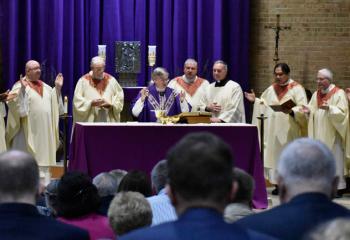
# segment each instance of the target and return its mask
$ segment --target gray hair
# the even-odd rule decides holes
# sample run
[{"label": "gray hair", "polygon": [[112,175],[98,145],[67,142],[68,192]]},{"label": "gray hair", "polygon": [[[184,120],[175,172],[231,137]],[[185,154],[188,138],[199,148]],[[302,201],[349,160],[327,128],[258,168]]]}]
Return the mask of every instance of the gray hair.
[{"label": "gray hair", "polygon": [[161,77],[163,79],[168,79],[169,75],[168,71],[165,68],[161,67],[157,67],[157,69],[156,67],[152,73],[152,79],[153,81],[155,77]]},{"label": "gray hair", "polygon": [[228,66],[227,63],[222,60],[216,60],[213,65],[220,64],[222,64],[223,65],[225,70],[227,71],[228,70]]},{"label": "gray hair", "polygon": [[94,65],[101,64],[105,66],[105,61],[102,57],[98,56],[96,56],[92,58],[91,61],[90,66],[92,67]]},{"label": "gray hair", "polygon": [[120,192],[115,196],[110,205],[108,212],[108,216],[110,225],[116,234],[119,236],[141,227],[150,226],[152,222],[152,212],[150,204],[142,194],[137,192]]},{"label": "gray hair", "polygon": [[186,60],[184,64],[185,67],[187,64],[192,64],[196,66],[197,68],[198,64],[197,61],[191,58],[190,58]]},{"label": "gray hair", "polygon": [[280,177],[281,177],[288,188],[297,188],[301,186],[311,188],[312,190],[321,192],[330,195],[332,188],[332,183],[334,182],[336,171],[335,161],[332,153],[327,146],[319,141],[308,138],[300,138],[290,143],[282,152],[280,156],[277,170]]},{"label": "gray hair", "polygon": [[0,154],[0,203],[5,202],[15,202],[20,201],[24,198],[34,198],[39,188],[39,170],[38,165],[36,161],[33,156],[27,153],[20,151],[16,150],[12,150]]},{"label": "gray hair", "polygon": [[345,240],[350,239],[350,219],[348,218],[339,218],[332,220],[322,224],[317,227],[310,233],[308,238],[306,239],[315,240]]},{"label": "gray hair", "polygon": [[96,187],[98,191],[99,196],[102,197],[106,196],[113,195],[117,192],[118,187],[118,183],[114,177],[109,173],[108,172],[104,172],[99,174],[93,178],[93,183]]},{"label": "gray hair", "polygon": [[333,73],[331,72],[332,71],[326,68],[322,68],[324,69],[321,69],[317,72],[322,75],[330,81],[332,82],[333,80]]},{"label": "gray hair", "polygon": [[167,182],[168,174],[167,160],[161,160],[154,166],[151,172],[151,178],[152,184],[155,189],[157,193],[162,189],[164,188]]},{"label": "gray hair", "polygon": [[117,182],[117,190],[122,179],[128,172],[124,170],[120,169],[114,169],[108,172],[114,177],[114,178]]}]

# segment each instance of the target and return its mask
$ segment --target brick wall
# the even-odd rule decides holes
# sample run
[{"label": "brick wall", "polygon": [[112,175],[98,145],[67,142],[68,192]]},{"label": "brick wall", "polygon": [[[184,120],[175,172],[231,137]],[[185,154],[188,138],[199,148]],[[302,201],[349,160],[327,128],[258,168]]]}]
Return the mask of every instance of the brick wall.
[{"label": "brick wall", "polygon": [[273,30],[269,29],[265,29],[265,25],[274,25],[276,22],[276,14],[280,14],[281,17],[280,22],[281,26],[291,26],[291,30],[280,32],[279,51],[280,62],[287,62],[291,68],[291,77],[296,80],[301,82],[305,87],[313,91],[316,89],[316,74],[318,69],[328,67],[333,71],[335,83],[341,87],[350,87],[350,0],[251,0],[251,22],[250,63],[250,77],[251,85],[255,90],[258,95],[273,81],[272,73],[274,65],[273,59],[274,55],[275,34]]}]

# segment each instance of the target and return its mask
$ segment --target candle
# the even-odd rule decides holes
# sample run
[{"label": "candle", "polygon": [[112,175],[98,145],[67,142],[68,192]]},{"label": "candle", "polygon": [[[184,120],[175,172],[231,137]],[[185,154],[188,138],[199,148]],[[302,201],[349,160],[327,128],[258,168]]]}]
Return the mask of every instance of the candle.
[{"label": "candle", "polygon": [[98,56],[99,56],[105,60],[106,62],[106,45],[98,45]]},{"label": "candle", "polygon": [[68,98],[66,95],[64,98],[64,114],[68,114]]},{"label": "candle", "polygon": [[148,48],[148,58],[149,66],[151,66],[151,67],[155,65],[156,59],[156,46],[154,45],[149,45]]}]

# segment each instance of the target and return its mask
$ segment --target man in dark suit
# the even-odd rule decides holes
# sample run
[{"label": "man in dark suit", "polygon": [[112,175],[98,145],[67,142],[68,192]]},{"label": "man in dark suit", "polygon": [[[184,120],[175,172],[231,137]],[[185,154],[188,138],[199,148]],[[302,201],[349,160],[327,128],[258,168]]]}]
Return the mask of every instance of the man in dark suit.
[{"label": "man in dark suit", "polygon": [[33,157],[26,153],[18,151],[11,151],[0,154],[0,240],[33,239],[57,240],[60,239],[89,239],[88,233],[81,229],[61,223],[51,218],[40,215],[35,206],[35,202],[39,187],[39,171],[37,163]]},{"label": "man in dark suit", "polygon": [[280,239],[289,240],[300,239],[314,227],[323,222],[339,217],[350,217],[350,211],[343,207],[331,201],[331,199],[337,191],[338,177],[336,174],[336,164],[333,156],[330,150],[321,142],[304,138],[298,139],[289,144],[282,152],[278,164],[278,182],[281,205],[265,212],[244,218],[237,222],[242,226],[271,235]]},{"label": "man in dark suit", "polygon": [[139,229],[120,238],[125,240],[140,239],[145,240],[150,239],[155,240],[160,239],[175,240],[198,239],[202,240],[213,239],[271,239],[254,232],[248,231],[236,225],[231,225],[224,222],[223,217],[223,211],[236,190],[236,185],[232,183],[232,157],[229,146],[216,136],[208,133],[194,133],[186,136],[179,142],[168,152],[167,159],[169,183],[167,191],[179,217],[176,221],[164,223],[151,228]]}]

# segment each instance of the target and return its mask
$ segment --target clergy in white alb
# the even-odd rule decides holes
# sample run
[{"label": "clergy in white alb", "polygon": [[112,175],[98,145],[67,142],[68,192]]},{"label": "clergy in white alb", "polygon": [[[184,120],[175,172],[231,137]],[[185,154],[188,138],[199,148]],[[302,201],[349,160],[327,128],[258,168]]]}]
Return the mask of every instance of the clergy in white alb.
[{"label": "clergy in white alb", "polygon": [[59,145],[59,114],[64,112],[61,94],[61,90],[63,83],[63,78],[62,74],[58,74],[55,81],[55,87],[53,88],[40,80],[41,70],[40,65],[37,61],[31,60],[26,63],[26,75],[24,78],[20,77],[20,80],[15,83],[10,93],[17,96],[7,102],[9,109],[6,130],[6,137],[9,148],[13,149],[17,149],[28,152],[33,155],[37,161],[41,171],[47,178],[49,173],[48,167],[56,164],[56,151]]},{"label": "clergy in white alb", "polygon": [[348,175],[348,168],[346,163],[349,163],[350,157],[350,141],[349,118],[349,109],[347,97],[344,90],[332,84],[333,78],[332,72],[328,69],[322,69],[318,71],[317,78],[318,90],[313,95],[308,105],[304,107],[303,111],[309,115],[308,130],[309,137],[322,141],[332,150],[336,160],[336,171],[339,178],[338,189],[345,189],[346,185],[344,175]]},{"label": "clergy in white alb", "polygon": [[[274,68],[274,80],[275,82],[266,89],[259,98],[255,97],[255,92],[249,93],[245,92],[245,97],[254,104],[252,120],[252,124],[256,125],[260,132],[260,120],[256,118],[263,114],[266,118],[264,121],[264,140],[262,145],[264,148],[264,162],[265,174],[271,183],[276,184],[276,177],[277,161],[282,150],[286,144],[297,138],[307,135],[306,131],[307,127],[306,117],[300,112],[301,106],[307,104],[307,99],[305,91],[302,85],[290,78],[290,67],[285,63],[278,63]],[[297,105],[291,109],[286,109],[282,111],[274,111],[269,105],[281,105],[289,100],[291,100]]]},{"label": "clergy in white alb", "polygon": [[105,62],[103,58],[99,57],[94,57],[91,61],[91,71],[80,78],[75,88],[73,103],[73,122],[120,122],[120,114],[123,108],[124,100],[124,94],[122,89],[115,78],[109,74],[104,72],[105,66]]},{"label": "clergy in white alb", "polygon": [[214,123],[219,123],[223,122],[230,123],[245,123],[245,112],[243,100],[243,93],[241,88],[239,84],[233,81],[228,79],[227,74],[227,64],[220,60],[219,60],[214,63],[213,68],[213,75],[215,82],[210,84],[206,89],[205,93],[202,98],[200,102],[200,111],[205,111],[213,113],[210,121]]},{"label": "clergy in white alb", "polygon": [[184,76],[179,76],[173,79],[169,82],[168,87],[173,88],[177,93],[184,92],[186,101],[190,104],[191,108],[191,112],[200,111],[200,101],[204,94],[207,87],[208,87],[209,83],[206,79],[201,78],[197,76],[198,66],[197,62],[193,59],[187,59],[184,64]]}]

